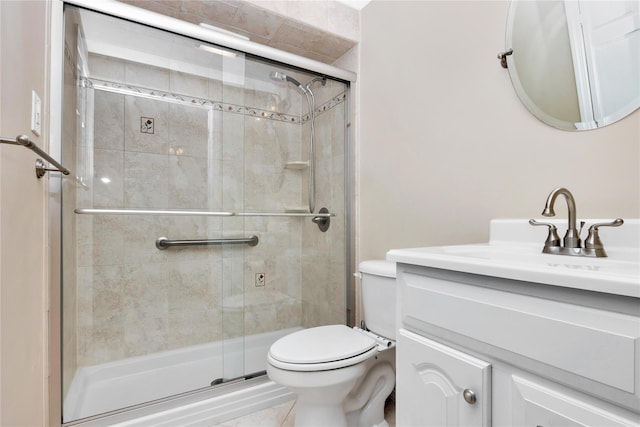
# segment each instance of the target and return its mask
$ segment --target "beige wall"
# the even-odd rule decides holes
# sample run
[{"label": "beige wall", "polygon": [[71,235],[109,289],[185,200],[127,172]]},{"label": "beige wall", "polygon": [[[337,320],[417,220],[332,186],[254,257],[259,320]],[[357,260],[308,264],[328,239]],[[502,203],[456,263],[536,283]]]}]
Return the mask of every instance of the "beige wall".
[{"label": "beige wall", "polygon": [[[620,122],[598,130],[583,132],[560,131],[539,122],[522,106],[511,85],[507,71],[500,67],[495,55],[503,49],[508,1],[453,1],[391,2],[374,0],[362,10],[360,97],[361,110],[359,228],[359,259],[382,258],[388,249],[395,248],[487,241],[488,221],[497,217],[538,218],[548,193],[557,186],[568,187],[576,197],[578,218],[640,217],[640,111]],[[565,217],[566,208],[558,209],[558,216]]]},{"label": "beige wall", "polygon": [[[35,426],[48,425],[47,416],[46,368],[47,354],[47,326],[46,311],[48,302],[45,257],[47,241],[45,231],[47,178],[37,180],[34,174],[34,164],[36,157],[33,152],[17,146],[1,145],[0,153],[0,426]],[[49,1],[27,2],[1,1],[0,6],[0,55],[1,97],[0,132],[3,137],[13,137],[20,133],[28,134],[40,147],[47,149],[48,134],[46,113],[43,119],[44,131],[40,138],[30,132],[31,90],[36,90],[43,102],[43,113],[47,104],[47,63],[46,50],[48,29]]]}]

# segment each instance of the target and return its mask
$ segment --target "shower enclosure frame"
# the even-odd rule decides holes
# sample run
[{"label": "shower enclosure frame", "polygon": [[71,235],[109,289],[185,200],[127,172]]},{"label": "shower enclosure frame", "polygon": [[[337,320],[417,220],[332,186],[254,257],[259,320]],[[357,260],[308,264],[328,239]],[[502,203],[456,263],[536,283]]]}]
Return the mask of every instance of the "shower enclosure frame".
[{"label": "shower enclosure frame", "polygon": [[[49,61],[50,139],[50,153],[60,159],[62,148],[62,107],[64,48],[64,5],[68,4],[229,48],[243,52],[251,56],[331,77],[344,82],[348,85],[356,81],[356,74],[333,66],[204,28],[169,17],[110,0],[51,0],[50,5],[51,14],[50,27],[51,45]],[[49,292],[50,322],[48,346],[49,350],[49,421],[56,424],[62,419],[62,360],[61,331],[62,236],[61,229],[62,219],[61,198],[63,177],[52,177],[49,181]],[[109,421],[118,422],[150,415],[162,410],[174,410],[182,405],[197,405],[199,401],[204,405],[211,406],[212,402],[221,403],[211,409],[224,408],[237,416],[290,399],[290,392],[272,384],[265,376],[248,381],[245,385],[235,383],[202,391],[195,391],[132,408],[125,413],[117,413],[110,416]],[[348,323],[353,323],[355,314],[353,280],[355,252],[355,237],[352,167],[354,131],[351,125],[353,116],[351,99],[348,91],[346,103],[345,201],[346,213],[346,269],[345,286],[347,311],[345,317]],[[233,400],[225,399],[226,394],[247,391],[251,402],[241,406]],[[70,423],[76,425],[91,425],[93,419]],[[104,416],[97,416],[102,422],[106,420]]]}]

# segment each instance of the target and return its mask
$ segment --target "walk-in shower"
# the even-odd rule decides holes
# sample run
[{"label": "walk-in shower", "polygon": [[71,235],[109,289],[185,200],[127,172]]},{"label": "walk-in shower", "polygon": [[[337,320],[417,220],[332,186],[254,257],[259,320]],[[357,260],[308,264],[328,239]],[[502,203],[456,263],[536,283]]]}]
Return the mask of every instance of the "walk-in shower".
[{"label": "walk-in shower", "polygon": [[[266,367],[266,351],[279,336],[301,328],[346,322],[349,269],[348,83],[323,72],[315,73],[198,39],[153,28],[154,17],[144,25],[93,11],[66,4],[65,21],[62,158],[76,177],[62,182],[62,338],[63,422],[70,422],[206,390],[226,390],[231,380],[259,377]],[[325,232],[319,231],[316,222],[331,217],[331,228]],[[316,203],[328,210],[314,213]]]}]

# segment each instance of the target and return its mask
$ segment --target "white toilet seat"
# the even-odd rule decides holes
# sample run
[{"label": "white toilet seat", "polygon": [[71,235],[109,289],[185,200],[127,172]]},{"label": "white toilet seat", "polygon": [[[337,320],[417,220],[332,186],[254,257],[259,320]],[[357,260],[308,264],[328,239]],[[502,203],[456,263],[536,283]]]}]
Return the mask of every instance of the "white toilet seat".
[{"label": "white toilet seat", "polygon": [[342,368],[354,365],[368,359],[378,351],[376,341],[368,336],[344,325],[329,325],[307,329],[290,334],[276,341],[271,347],[268,354],[268,362],[275,367],[286,370],[295,371],[322,371]]}]

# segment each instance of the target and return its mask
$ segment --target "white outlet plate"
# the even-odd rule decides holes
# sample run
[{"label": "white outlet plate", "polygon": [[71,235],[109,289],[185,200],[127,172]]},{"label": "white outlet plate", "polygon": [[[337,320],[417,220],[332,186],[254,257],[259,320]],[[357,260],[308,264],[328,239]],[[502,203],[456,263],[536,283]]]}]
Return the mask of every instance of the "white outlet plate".
[{"label": "white outlet plate", "polygon": [[41,132],[41,102],[40,98],[36,92],[32,90],[32,101],[31,124],[31,130],[35,135],[40,136]]},{"label": "white outlet plate", "polygon": [[265,273],[256,273],[255,276],[255,285],[256,287],[260,287],[265,286],[265,284],[266,278]]}]

